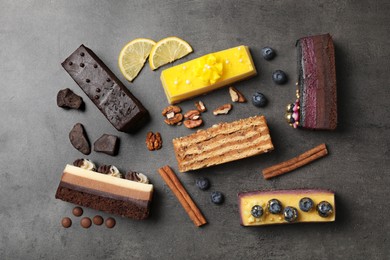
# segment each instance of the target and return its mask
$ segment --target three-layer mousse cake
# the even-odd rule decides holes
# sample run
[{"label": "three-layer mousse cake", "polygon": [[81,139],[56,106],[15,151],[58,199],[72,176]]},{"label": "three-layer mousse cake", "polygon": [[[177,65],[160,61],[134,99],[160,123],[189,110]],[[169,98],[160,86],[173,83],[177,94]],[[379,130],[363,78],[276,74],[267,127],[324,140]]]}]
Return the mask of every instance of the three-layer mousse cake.
[{"label": "three-layer mousse cake", "polygon": [[209,54],[170,68],[162,71],[161,75],[161,79],[163,87],[169,103],[173,104],[211,91],[238,81],[246,79],[257,74],[248,46],[238,46],[233,48]]},{"label": "three-layer mousse cake", "polygon": [[127,179],[120,178],[121,175],[115,167],[109,166],[99,167],[103,173],[95,172],[96,166],[85,167],[79,163],[80,167],[67,164],[64,170],[55,197],[58,199],[109,213],[140,220],[147,218],[149,215],[153,192],[153,185],[144,180],[146,176],[134,173],[128,174]]},{"label": "three-layer mousse cake", "polygon": [[298,67],[297,98],[295,102],[287,106],[287,113],[286,117],[291,126],[295,128],[300,127],[309,129],[328,130],[334,130],[337,126],[337,95],[334,46],[332,38],[328,33],[323,35],[310,36],[302,38],[297,41],[298,59]]}]

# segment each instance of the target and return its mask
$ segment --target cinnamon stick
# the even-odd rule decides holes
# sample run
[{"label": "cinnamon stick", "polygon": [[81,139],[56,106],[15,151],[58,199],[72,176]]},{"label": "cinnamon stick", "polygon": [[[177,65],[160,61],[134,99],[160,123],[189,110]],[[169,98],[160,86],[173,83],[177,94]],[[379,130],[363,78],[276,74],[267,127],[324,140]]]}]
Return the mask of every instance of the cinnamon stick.
[{"label": "cinnamon stick", "polygon": [[178,199],[181,204],[189,216],[196,226],[201,226],[207,223],[207,222],[203,215],[199,209],[189,195],[176,175],[170,167],[167,165],[157,170],[163,179]]},{"label": "cinnamon stick", "polygon": [[323,157],[327,155],[328,153],[327,149],[325,144],[324,143],[296,157],[284,162],[275,165],[267,168],[262,171],[264,179],[269,179],[289,172],[308,164],[313,161]]}]

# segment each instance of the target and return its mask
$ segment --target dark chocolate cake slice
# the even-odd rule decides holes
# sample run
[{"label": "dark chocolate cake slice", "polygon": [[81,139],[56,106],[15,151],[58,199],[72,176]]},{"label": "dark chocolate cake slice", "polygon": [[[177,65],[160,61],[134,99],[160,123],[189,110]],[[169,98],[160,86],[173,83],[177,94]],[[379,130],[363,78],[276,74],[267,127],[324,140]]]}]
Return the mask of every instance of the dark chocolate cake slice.
[{"label": "dark chocolate cake slice", "polygon": [[305,37],[298,40],[296,45],[298,52],[298,65],[297,100],[293,103],[288,105],[286,117],[289,123],[295,128],[300,127],[309,129],[328,130],[334,130],[337,126],[337,95],[334,47],[332,37],[328,34]]},{"label": "dark chocolate cake slice", "polygon": [[115,128],[119,131],[131,133],[135,132],[147,122],[149,118],[149,113],[135,96],[131,94],[129,90],[124,85],[98,57],[93,51],[83,45],[81,45],[78,49],[69,56],[62,64],[64,68],[85,93]]}]

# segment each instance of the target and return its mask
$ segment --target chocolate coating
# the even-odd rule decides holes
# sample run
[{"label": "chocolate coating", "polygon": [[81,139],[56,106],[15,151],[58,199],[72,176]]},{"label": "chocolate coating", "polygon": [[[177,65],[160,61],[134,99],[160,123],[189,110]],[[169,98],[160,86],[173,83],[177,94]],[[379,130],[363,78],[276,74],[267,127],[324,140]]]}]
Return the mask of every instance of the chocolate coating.
[{"label": "chocolate coating", "polygon": [[71,227],[72,223],[72,220],[68,217],[64,217],[61,222],[61,223],[64,228],[68,228]]},{"label": "chocolate coating", "polygon": [[72,211],[73,215],[77,217],[80,217],[83,213],[83,209],[80,207],[75,207]]},{"label": "chocolate coating", "polygon": [[99,226],[103,224],[104,220],[103,217],[99,216],[101,215],[97,215],[93,218],[93,222],[95,225],[99,225]]},{"label": "chocolate coating", "polygon": [[131,133],[135,132],[147,122],[149,118],[149,113],[137,98],[133,96],[130,92],[116,76],[112,72],[98,57],[93,51],[83,45],[81,45],[78,49],[71,54],[62,64],[63,67],[91,100],[115,128],[119,131]]},{"label": "chocolate coating", "polygon": [[116,222],[114,218],[110,217],[106,219],[105,224],[107,228],[113,228],[116,224]]},{"label": "chocolate coating", "polygon": [[83,217],[80,222],[80,225],[84,228],[89,228],[92,224],[92,222],[90,218],[88,217]]}]

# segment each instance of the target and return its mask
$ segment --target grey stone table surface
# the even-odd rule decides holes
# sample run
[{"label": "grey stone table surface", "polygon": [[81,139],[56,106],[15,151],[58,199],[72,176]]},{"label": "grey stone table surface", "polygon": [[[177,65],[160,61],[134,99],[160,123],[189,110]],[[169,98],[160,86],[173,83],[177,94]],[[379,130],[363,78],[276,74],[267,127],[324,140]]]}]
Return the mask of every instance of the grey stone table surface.
[{"label": "grey stone table surface", "polygon": [[[1,78],[0,113],[0,259],[242,259],[388,259],[390,252],[389,192],[390,178],[390,105],[389,77],[390,59],[390,1],[380,1],[247,1],[175,1],[45,1],[41,0],[11,1],[0,0],[0,74]],[[178,172],[171,139],[194,132],[184,127],[168,127],[159,113],[167,104],[159,78],[162,69],[152,72],[147,65],[133,83],[126,82],[117,65],[117,57],[122,47],[130,40],[141,37],[158,40],[168,36],[180,36],[192,45],[195,52],[172,65],[212,52],[243,44],[250,47],[259,75],[235,85],[248,99],[256,91],[262,91],[269,99],[269,105],[261,110],[250,104],[236,104],[228,116],[214,117],[210,111],[204,114],[205,128],[221,121],[230,121],[258,114],[267,116],[275,150],[270,153],[190,173],[178,175],[210,223],[201,228],[195,227],[175,197],[157,173],[158,168],[168,163]],[[71,212],[73,205],[55,199],[54,195],[64,166],[84,156],[72,147],[68,138],[69,131],[76,122],[83,123],[92,142],[104,133],[115,134],[121,138],[120,155],[113,157],[93,152],[87,157],[99,164],[113,164],[124,171],[132,169],[147,174],[156,188],[150,219],[141,222],[116,217],[117,224],[114,230],[95,226],[83,230]],[[329,32],[335,41],[338,90],[339,126],[335,132],[317,132],[291,129],[284,121],[285,105],[295,99],[296,59],[295,41],[300,37]],[[152,119],[140,132],[132,135],[117,132],[87,98],[59,64],[81,44],[91,47],[151,112]],[[247,228],[240,227],[236,194],[241,191],[294,188],[322,188],[334,190],[337,195],[337,218],[336,223],[287,225]],[[295,156],[323,142],[329,147],[329,156],[287,175],[267,181],[261,177],[261,169]],[[56,106],[56,93],[67,86],[86,100],[86,111],[64,110]],[[199,98],[211,109],[230,101],[227,89],[222,89]],[[160,131],[165,142],[161,151],[149,152],[144,144],[147,131]],[[289,76],[289,83],[280,87],[271,82],[272,70],[283,69]],[[211,190],[206,192],[198,190],[194,183],[198,176],[207,176],[212,182]],[[260,49],[265,46],[273,46],[279,55],[269,63],[261,57]],[[226,200],[222,206],[214,206],[209,199],[212,190],[219,190],[225,194]],[[60,223],[63,216],[71,216],[74,223],[70,229],[63,229]],[[109,215],[85,208],[84,216]],[[180,103],[184,111],[193,108],[193,100]]]}]

